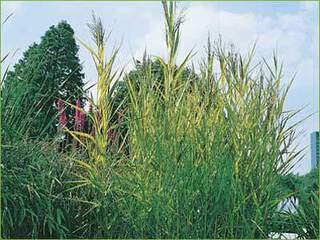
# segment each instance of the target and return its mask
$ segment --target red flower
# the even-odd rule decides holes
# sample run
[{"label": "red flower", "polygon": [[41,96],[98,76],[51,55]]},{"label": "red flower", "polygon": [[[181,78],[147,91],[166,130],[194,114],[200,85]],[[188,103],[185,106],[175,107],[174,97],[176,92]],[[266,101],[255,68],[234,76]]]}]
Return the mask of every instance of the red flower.
[{"label": "red flower", "polygon": [[76,131],[83,131],[85,122],[85,115],[83,111],[81,109],[81,103],[79,99],[76,100],[76,104],[75,121],[75,125],[74,127]]},{"label": "red flower", "polygon": [[62,128],[66,127],[66,126],[68,122],[67,116],[66,115],[64,102],[60,99],[58,99],[57,104],[57,106],[59,114],[59,123]]}]

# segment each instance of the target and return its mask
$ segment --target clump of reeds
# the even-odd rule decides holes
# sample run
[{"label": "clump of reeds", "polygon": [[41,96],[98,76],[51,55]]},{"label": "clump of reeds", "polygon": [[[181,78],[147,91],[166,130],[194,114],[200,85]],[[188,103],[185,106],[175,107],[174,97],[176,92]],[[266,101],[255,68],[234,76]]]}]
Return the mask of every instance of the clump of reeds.
[{"label": "clump of reeds", "polygon": [[[200,79],[181,79],[180,71],[188,61],[189,56],[177,67],[176,58],[178,53],[181,19],[176,17],[175,3],[163,1],[166,26],[166,38],[168,50],[168,61],[158,58],[164,68],[164,92],[154,87],[152,79],[148,79],[136,90],[129,81],[131,105],[130,132],[131,139],[130,144],[131,153],[130,158],[135,164],[136,169],[134,178],[138,185],[131,203],[142,205],[138,210],[132,209],[128,214],[136,227],[135,232],[141,232],[142,236],[162,238],[215,238],[268,237],[270,226],[277,213],[277,205],[289,196],[280,192],[277,188],[280,174],[286,174],[300,152],[291,148],[295,138],[294,126],[288,126],[288,122],[297,112],[284,112],[284,103],[289,87],[281,88],[282,68],[275,57],[271,65],[264,60],[253,68],[252,63],[254,50],[244,57],[223,47],[221,40],[212,44],[209,39],[207,49],[207,57],[201,65]],[[151,76],[147,66],[144,76]],[[164,101],[159,103],[159,94],[164,96]],[[216,63],[219,67],[219,72],[213,70]]]},{"label": "clump of reeds", "polygon": [[[182,73],[193,53],[188,54],[181,64],[176,63],[180,40],[181,16],[177,17],[175,2],[162,1],[166,28],[166,39],[168,54],[167,60],[157,57],[163,68],[164,80],[163,85],[155,83],[147,54],[144,59],[141,85],[135,88],[133,78],[127,81],[129,103],[126,118],[114,124],[113,87],[113,83],[119,80],[121,72],[113,71],[113,66],[118,54],[119,47],[106,59],[106,44],[107,36],[100,19],[94,18],[89,26],[96,46],[96,50],[83,43],[84,47],[91,53],[98,74],[97,101],[88,98],[91,108],[88,114],[78,106],[73,106],[79,111],[86,115],[93,131],[87,132],[67,130],[79,143],[88,155],[77,155],[76,163],[80,168],[75,169],[76,178],[67,183],[73,185],[69,190],[80,204],[86,205],[87,210],[78,218],[81,225],[74,232],[82,236],[96,237],[165,238],[267,238],[272,229],[272,223],[277,220],[278,204],[289,196],[279,191],[279,175],[287,173],[300,152],[292,148],[295,137],[294,125],[288,127],[288,122],[297,112],[284,112],[284,103],[289,87],[281,87],[282,69],[275,57],[271,66],[265,60],[253,67],[254,49],[246,57],[224,47],[220,41],[212,43],[208,38],[206,57],[200,65],[200,71],[197,78],[183,78]],[[126,124],[128,133],[127,140],[114,146],[110,145],[110,138],[114,138],[115,131],[120,124]],[[121,151],[124,143],[128,150],[125,154]],[[218,65],[218,72],[213,68]]]}]

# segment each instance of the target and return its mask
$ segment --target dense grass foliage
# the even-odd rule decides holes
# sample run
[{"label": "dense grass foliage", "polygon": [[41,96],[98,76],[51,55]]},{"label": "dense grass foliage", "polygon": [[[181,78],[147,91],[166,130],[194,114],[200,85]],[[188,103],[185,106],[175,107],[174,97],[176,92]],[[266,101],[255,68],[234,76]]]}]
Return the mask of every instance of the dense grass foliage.
[{"label": "dense grass foliage", "polygon": [[[286,92],[280,92],[278,73],[272,72],[269,79],[263,72],[253,73],[250,67],[250,56],[243,60],[231,52],[225,54],[220,47],[213,53],[208,45],[208,61],[203,69],[200,80],[192,87],[188,81],[177,87],[176,92],[160,103],[153,88],[151,79],[146,79],[145,84],[138,92],[132,92],[132,115],[130,120],[132,161],[134,161],[137,169],[134,182],[138,184],[138,199],[143,199],[145,213],[135,215],[134,219],[139,222],[145,222],[135,232],[146,232],[147,237],[205,238],[209,236],[215,238],[268,237],[269,225],[275,216],[277,205],[288,196],[279,191],[278,175],[288,172],[293,155],[285,155],[286,145],[290,145],[294,133],[285,127],[290,115],[283,114],[283,102]],[[213,56],[219,59],[220,73],[216,78],[212,73]]]},{"label": "dense grass foliage", "polygon": [[[64,218],[68,216],[62,210],[68,203],[68,201],[64,201],[61,196],[64,186],[62,183],[65,172],[60,162],[60,155],[46,143],[36,143],[38,142],[29,143],[21,142],[18,146],[14,146],[10,149],[3,148],[2,158],[4,163],[2,171],[2,236],[15,238],[22,237],[66,237],[66,227],[64,224]],[[68,164],[65,164],[65,168],[68,169]]]},{"label": "dense grass foliage", "polygon": [[[122,71],[114,71],[113,67],[120,49],[116,47],[111,56],[106,56],[107,36],[100,19],[95,17],[89,26],[95,43],[95,47],[82,43],[92,56],[96,67],[98,79],[98,92],[97,101],[90,97],[86,98],[91,107],[89,112],[69,102],[65,103],[85,114],[91,130],[86,132],[63,126],[65,133],[73,137],[74,142],[62,152],[57,150],[59,138],[55,136],[50,140],[31,140],[26,133],[15,139],[16,125],[4,124],[2,128],[2,192],[1,196],[2,216],[2,236],[14,238],[22,237],[67,238],[268,238],[270,233],[292,231],[302,238],[318,237],[318,214],[319,198],[317,190],[318,186],[303,190],[311,195],[298,206],[295,212],[283,212],[278,205],[288,198],[297,196],[295,191],[283,191],[283,176],[287,175],[301,153],[294,144],[296,137],[295,128],[298,123],[289,124],[298,111],[285,111],[284,104],[290,85],[283,86],[282,67],[275,58],[270,61],[254,61],[254,48],[248,55],[243,56],[223,45],[222,41],[211,42],[209,37],[204,59],[195,70],[187,67],[192,56],[192,51],[178,64],[176,60],[178,55],[182,17],[177,13],[175,2],[163,2],[166,27],[167,59],[156,57],[152,59],[146,55],[133,72],[124,75]],[[21,126],[29,126],[33,118],[21,118]],[[3,104],[1,111],[16,111]],[[10,119],[9,115],[2,115],[3,119]],[[9,133],[12,138],[4,139]]]}]

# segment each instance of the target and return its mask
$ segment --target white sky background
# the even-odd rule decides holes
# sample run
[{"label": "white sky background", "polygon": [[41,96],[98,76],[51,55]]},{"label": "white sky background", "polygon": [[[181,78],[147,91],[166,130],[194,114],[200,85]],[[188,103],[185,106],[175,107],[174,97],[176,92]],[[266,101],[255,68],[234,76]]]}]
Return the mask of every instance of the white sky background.
[{"label": "white sky background", "polygon": [[[319,4],[315,2],[178,2],[179,8],[184,10],[185,21],[182,27],[182,41],[180,51],[180,60],[194,47],[198,55],[192,60],[196,63],[202,55],[209,31],[213,40],[217,39],[220,34],[226,43],[233,43],[240,52],[247,53],[257,40],[256,59],[260,60],[264,57],[271,60],[273,51],[276,50],[280,59],[284,64],[284,83],[288,82],[294,73],[298,73],[289,93],[286,105],[287,110],[297,109],[303,106],[307,106],[305,110],[298,116],[297,120],[314,113],[312,117],[305,121],[298,131],[305,131],[299,141],[301,147],[307,147],[306,156],[296,167],[295,172],[302,174],[307,173],[311,168],[309,145],[311,132],[319,129],[318,113],[319,109],[319,31],[318,18]],[[90,21],[92,10],[101,18],[107,29],[112,30],[109,48],[110,50],[116,44],[122,43],[121,51],[117,67],[127,66],[128,70],[132,64],[132,57],[141,58],[145,47],[150,55],[165,55],[164,24],[163,14],[160,2],[1,2],[1,16],[2,22],[11,12],[15,13],[1,29],[1,56],[19,49],[16,55],[5,62],[12,65],[21,57],[23,52],[34,42],[39,42],[40,38],[51,25],[55,25],[62,20],[66,20],[70,23],[78,37],[86,42],[92,42],[86,24]],[[96,78],[94,66],[89,55],[84,48],[80,47],[79,56],[84,63],[84,72],[86,76],[86,81],[95,82]]]}]

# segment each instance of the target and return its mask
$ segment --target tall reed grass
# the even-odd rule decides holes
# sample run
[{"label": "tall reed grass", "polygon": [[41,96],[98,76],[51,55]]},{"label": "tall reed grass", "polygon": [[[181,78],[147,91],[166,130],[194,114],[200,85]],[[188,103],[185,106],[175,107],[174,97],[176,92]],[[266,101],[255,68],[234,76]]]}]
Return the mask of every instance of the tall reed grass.
[{"label": "tall reed grass", "polygon": [[[287,173],[300,152],[292,149],[295,137],[294,125],[288,127],[288,122],[297,112],[284,112],[284,104],[289,86],[281,88],[282,68],[275,57],[271,65],[264,60],[256,66],[252,66],[254,49],[245,57],[223,47],[221,42],[211,43],[209,38],[207,49],[207,57],[201,64],[200,79],[181,79],[181,74],[193,53],[189,53],[179,66],[176,62],[180,41],[180,29],[182,17],[177,17],[176,3],[162,1],[166,26],[167,60],[157,57],[164,70],[163,90],[152,78],[150,61],[145,60],[140,88],[135,88],[132,80],[126,81],[129,92],[129,117],[125,120],[129,130],[129,156],[124,156],[118,161],[108,152],[107,139],[112,101],[109,91],[114,74],[111,70],[116,54],[112,55],[105,64],[102,24],[95,19],[91,27],[98,51],[94,52],[91,48],[87,47],[93,56],[98,71],[98,100],[97,109],[102,112],[102,122],[92,121],[101,132],[95,137],[79,134],[89,139],[84,145],[91,159],[90,163],[78,162],[88,172],[89,178],[80,177],[79,186],[92,187],[105,195],[96,200],[95,211],[104,213],[98,218],[97,227],[103,236],[115,237],[198,238],[239,238],[244,237],[267,238],[272,221],[277,217],[277,205],[289,196],[279,191],[279,175]],[[108,162],[107,167],[102,169],[99,162]],[[217,64],[220,69],[216,72],[213,66]],[[102,150],[101,155],[95,153]],[[112,156],[114,160],[106,160]]]},{"label": "tall reed grass", "polygon": [[[5,189],[2,205],[6,207],[2,212],[4,236],[15,236],[14,227],[24,225],[26,229],[21,232],[33,237],[112,238],[267,238],[279,221],[278,204],[292,195],[281,192],[279,176],[287,174],[301,153],[294,144],[296,124],[288,125],[297,112],[285,111],[284,104],[290,85],[283,86],[282,66],[275,56],[270,63],[264,60],[254,65],[254,48],[245,57],[225,46],[220,40],[213,42],[208,38],[206,56],[200,64],[198,76],[182,77],[182,72],[191,60],[193,53],[189,53],[181,62],[177,63],[183,17],[177,13],[176,2],[162,1],[166,27],[167,59],[156,57],[162,66],[164,77],[162,82],[155,81],[151,65],[151,60],[146,54],[140,67],[141,71],[139,88],[128,74],[125,83],[129,90],[126,101],[126,113],[122,122],[113,120],[122,103],[116,107],[114,95],[117,84],[123,75],[122,71],[113,69],[120,48],[115,48],[111,56],[107,56],[108,37],[100,19],[95,17],[89,26],[95,45],[95,49],[80,40],[82,44],[91,54],[96,67],[98,78],[98,99],[88,98],[88,102],[93,106],[90,112],[68,103],[86,115],[94,131],[90,134],[65,128],[66,132],[73,136],[80,146],[66,153],[55,155],[57,166],[52,162],[47,173],[43,170],[46,166],[38,168],[34,161],[25,179],[15,175],[23,171],[7,171],[5,185],[13,187]],[[110,131],[119,131],[126,125],[126,135],[116,145],[112,145]],[[19,185],[18,196],[11,189]],[[303,226],[296,224],[303,238]],[[16,209],[19,213],[13,213],[11,209]]]}]

